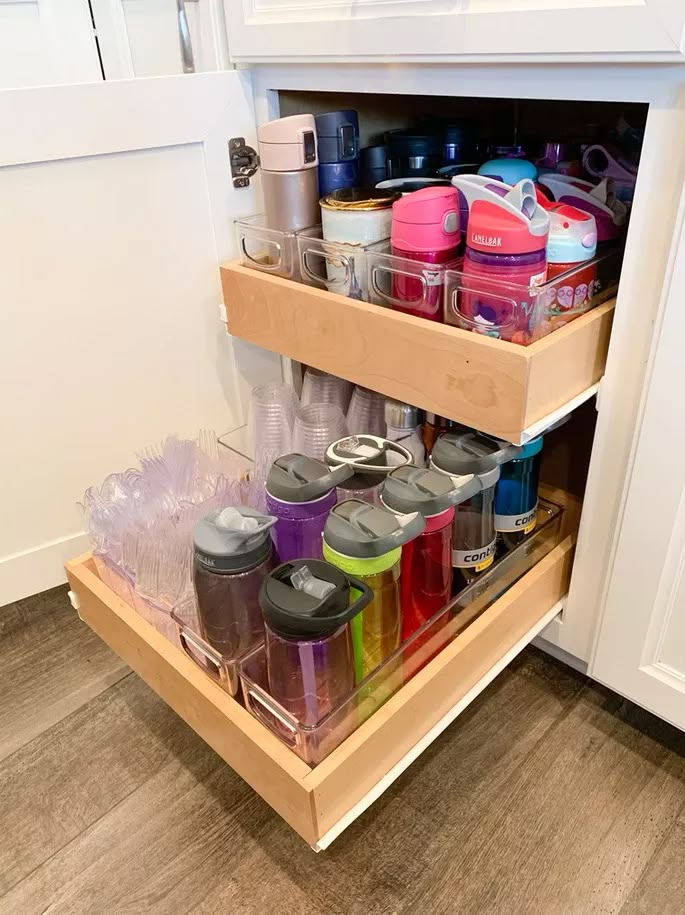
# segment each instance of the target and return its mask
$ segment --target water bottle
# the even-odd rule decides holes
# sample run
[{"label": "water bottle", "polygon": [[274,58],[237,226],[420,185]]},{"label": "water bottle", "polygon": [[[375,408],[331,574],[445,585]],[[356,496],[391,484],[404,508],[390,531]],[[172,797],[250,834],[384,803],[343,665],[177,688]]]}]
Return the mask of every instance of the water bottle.
[{"label": "water bottle", "polygon": [[356,681],[355,666],[350,623],[371,601],[372,595],[367,585],[322,560],[302,559],[281,564],[264,579],[259,598],[265,624],[266,661],[269,690],[274,699],[304,726],[314,726],[329,712],[338,706],[354,687]]},{"label": "water bottle", "polygon": [[333,443],[327,449],[325,457],[327,464],[332,467],[346,465],[352,469],[353,475],[338,487],[338,502],[356,498],[371,503],[379,504],[379,492],[384,478],[395,467],[412,463],[414,459],[412,452],[403,444],[369,434],[350,435]]},{"label": "water bottle", "polygon": [[425,519],[417,512],[397,516],[386,508],[357,500],[349,500],[336,505],[330,512],[324,530],[324,558],[349,575],[354,575],[370,588],[373,595],[369,604],[352,623],[352,634],[358,677],[363,678],[385,660],[400,644],[402,625],[400,598],[400,562],[402,545],[420,534],[425,526]]},{"label": "water bottle", "polygon": [[311,114],[302,114],[270,121],[258,127],[258,135],[265,219],[268,228],[291,233],[320,223],[315,121]]},{"label": "water bottle", "polygon": [[319,190],[320,196],[324,197],[338,189],[359,186],[359,126],[357,112],[353,110],[342,110],[316,115],[315,120],[317,135],[319,164],[318,168]]},{"label": "water bottle", "polygon": [[[535,324],[537,295],[526,295],[526,288],[540,285],[545,281],[547,268],[546,251],[549,229],[549,215],[537,202],[535,187],[531,180],[522,180],[503,196],[483,183],[455,176],[453,183],[466,197],[469,209],[463,270],[464,290],[460,296],[459,316],[467,328],[487,335],[521,343],[529,342]],[[517,286],[523,289],[511,291],[506,286]]]},{"label": "water bottle", "polygon": [[500,478],[496,486],[494,507],[495,519],[495,528],[508,548],[512,548],[522,541],[536,527],[540,460],[544,437],[539,436],[523,446],[517,456],[500,466]]},{"label": "water bottle", "polygon": [[266,507],[277,519],[271,534],[275,548],[276,560],[280,562],[302,558],[322,558],[322,535],[327,515],[336,502],[336,487],[352,476],[353,470],[344,463],[332,469],[321,461],[298,454],[290,454],[279,457],[272,465],[266,482]]},{"label": "water bottle", "polygon": [[453,571],[453,593],[460,591],[489,567],[495,559],[497,537],[495,527],[494,510],[495,488],[500,476],[500,465],[518,455],[522,451],[520,447],[472,431],[464,433],[445,433],[439,437],[431,454],[430,467],[452,477],[455,485],[463,488],[473,486],[474,493],[456,506],[453,527],[452,561]]},{"label": "water bottle", "polygon": [[[461,237],[458,198],[457,191],[452,187],[428,187],[403,196],[392,207],[391,242],[392,254],[428,264],[443,264],[457,257]],[[442,321],[442,303],[443,277],[441,272],[425,270],[420,278],[398,273],[393,276],[393,309],[436,321]]]},{"label": "water bottle", "polygon": [[384,481],[381,491],[381,503],[395,513],[406,514],[417,512],[424,517],[426,524],[423,532],[402,547],[400,587],[400,598],[402,614],[402,641],[406,640],[424,623],[446,606],[450,599],[452,586],[452,531],[456,505],[479,491],[480,483],[475,477],[467,478],[465,485],[457,486],[449,476],[432,470],[407,466],[392,471]]},{"label": "water bottle", "polygon": [[226,659],[234,660],[263,640],[264,631],[258,596],[263,578],[273,566],[270,529],[278,519],[245,506],[212,511],[196,524],[193,532],[194,558],[193,580],[197,601],[199,623],[203,637]]}]

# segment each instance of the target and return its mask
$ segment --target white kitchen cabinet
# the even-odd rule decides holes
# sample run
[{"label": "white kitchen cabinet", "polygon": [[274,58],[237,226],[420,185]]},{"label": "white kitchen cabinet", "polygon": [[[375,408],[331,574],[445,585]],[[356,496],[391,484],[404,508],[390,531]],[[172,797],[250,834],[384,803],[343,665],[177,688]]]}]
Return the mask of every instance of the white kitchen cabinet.
[{"label": "white kitchen cabinet", "polygon": [[[430,662],[425,677],[356,732],[343,754],[310,770],[264,737],[244,710],[232,707],[192,666],[100,583],[87,558],[69,566],[85,620],[126,657],[167,700],[309,839],[323,847],[361,812],[544,626],[545,642],[613,687],[678,722],[668,689],[651,701],[638,681],[644,643],[656,632],[652,666],[663,683],[666,670],[677,680],[682,623],[678,618],[680,521],[666,515],[662,541],[674,544],[664,560],[658,546],[640,564],[635,546],[653,456],[646,433],[659,431],[666,418],[658,406],[676,371],[676,334],[684,284],[678,269],[682,189],[685,185],[685,66],[577,65],[557,62],[543,69],[537,64],[399,65],[260,65],[246,71],[70,88],[76,107],[56,90],[35,90],[7,102],[6,120],[17,120],[18,104],[36,104],[34,116],[23,118],[23,133],[5,139],[3,169],[20,229],[22,213],[40,211],[63,223],[62,212],[69,209],[73,232],[58,241],[65,258],[50,260],[47,237],[63,234],[54,221],[36,235],[36,256],[42,267],[30,300],[23,300],[35,245],[23,225],[25,260],[12,265],[11,293],[35,325],[37,304],[46,342],[79,332],[69,355],[85,362],[75,409],[76,381],[42,413],[62,461],[54,470],[69,481],[57,497],[48,486],[51,517],[66,511],[86,486],[131,454],[133,438],[147,442],[170,428],[184,431],[215,423],[228,404],[227,421],[242,418],[241,404],[250,386],[278,371],[278,357],[225,338],[213,315],[220,296],[215,266],[234,254],[230,221],[257,209],[258,176],[247,189],[232,188],[226,144],[236,134],[255,144],[256,124],[286,112],[338,107],[349,96],[386,117],[391,96],[430,98],[439,109],[445,98],[544,100],[559,107],[570,98],[591,102],[640,102],[650,109],[605,374],[599,388],[597,421],[589,459],[569,436],[567,462],[589,470],[568,594],[563,596],[571,551],[569,544],[495,606],[482,629],[507,624],[485,654],[467,638],[452,654]],[[8,347],[6,386],[17,385],[30,391],[32,410],[40,401],[35,371],[16,357],[29,330],[26,326]],[[23,444],[18,469],[46,437],[29,428],[39,414],[21,411],[19,402],[11,415],[13,434]],[[642,575],[644,602],[656,594],[663,565],[671,584],[662,608],[650,618],[637,593],[625,601],[631,575]],[[460,665],[460,651],[471,652],[470,677],[452,703],[434,704]],[[235,295],[251,294],[257,315],[260,303],[257,274],[230,267]],[[104,377],[136,400],[135,422],[129,424],[128,401],[107,389],[106,412],[99,412],[96,379]],[[99,327],[91,322],[93,301],[107,318],[108,346],[99,357]],[[55,354],[45,341],[39,356],[51,369],[44,378],[59,377]],[[621,663],[606,664],[623,624],[625,653]],[[291,299],[298,294],[288,281],[273,278],[262,289],[272,297],[285,282]],[[131,345],[113,317],[122,313],[137,330]],[[663,501],[680,499],[681,478],[673,472]],[[104,448],[115,415],[121,449]],[[23,551],[15,568],[24,578],[32,560]],[[4,251],[17,244],[17,229],[8,225]],[[75,436],[80,452],[77,472],[68,453]],[[334,320],[315,328],[332,335]],[[83,276],[73,251],[83,252]],[[29,170],[44,172],[35,185]],[[98,459],[84,460],[91,448]]]},{"label": "white kitchen cabinet", "polygon": [[467,61],[557,62],[561,60],[648,61],[683,60],[685,8],[681,0],[319,0],[224,0],[231,57],[234,62],[377,61],[397,60],[418,62]]}]

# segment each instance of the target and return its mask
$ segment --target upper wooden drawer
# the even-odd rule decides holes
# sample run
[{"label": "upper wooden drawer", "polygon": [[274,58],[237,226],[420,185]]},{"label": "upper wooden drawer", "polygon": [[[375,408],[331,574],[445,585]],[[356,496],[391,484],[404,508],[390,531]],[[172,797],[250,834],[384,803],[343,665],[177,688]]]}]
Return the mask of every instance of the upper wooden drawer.
[{"label": "upper wooden drawer", "polygon": [[524,347],[347,298],[231,263],[220,268],[229,333],[258,345],[390,396],[518,444],[526,437],[526,430],[580,396],[601,378],[604,370],[615,302],[609,301],[528,347]]}]

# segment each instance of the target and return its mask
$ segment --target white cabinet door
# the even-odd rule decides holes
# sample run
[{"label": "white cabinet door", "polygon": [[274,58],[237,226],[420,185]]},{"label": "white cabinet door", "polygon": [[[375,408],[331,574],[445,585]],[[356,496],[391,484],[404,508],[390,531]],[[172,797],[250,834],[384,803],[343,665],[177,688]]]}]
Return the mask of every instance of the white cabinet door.
[{"label": "white cabinet door", "polygon": [[227,68],[228,62],[225,22],[221,0],[90,0],[97,33],[105,79],[171,75],[194,72],[206,72]]},{"label": "white cabinet door", "polygon": [[280,377],[279,358],[229,338],[218,313],[222,297],[217,263],[235,255],[232,219],[255,211],[256,187],[232,188],[227,141],[236,134],[256,143],[249,73],[232,72],[0,92],[0,123],[14,126],[0,137],[0,301],[2,305],[0,344],[0,478],[3,482],[0,534],[0,605],[63,581],[62,561],[85,548],[78,502],[89,485],[101,482],[109,472],[131,466],[139,450],[172,432],[195,436],[201,427],[222,432],[244,421],[245,392],[253,382]]},{"label": "white cabinet door", "polygon": [[615,559],[608,585],[606,605],[590,672],[594,677],[679,727],[685,730],[685,411],[682,406],[682,393],[685,389],[685,360],[682,353],[685,336],[685,237],[681,229],[679,245],[674,246],[675,260],[666,310],[654,353],[651,380],[646,394],[635,459],[628,484],[622,524],[619,530]]},{"label": "white cabinet door", "polygon": [[101,79],[101,71],[89,7],[88,0],[0,0],[0,89],[95,80]]},{"label": "white cabinet door", "polygon": [[385,60],[389,58],[418,61],[475,60],[509,60],[537,62],[562,59],[647,60],[682,59],[685,4],[682,0],[317,0],[224,0],[231,58],[235,61],[344,60]]}]

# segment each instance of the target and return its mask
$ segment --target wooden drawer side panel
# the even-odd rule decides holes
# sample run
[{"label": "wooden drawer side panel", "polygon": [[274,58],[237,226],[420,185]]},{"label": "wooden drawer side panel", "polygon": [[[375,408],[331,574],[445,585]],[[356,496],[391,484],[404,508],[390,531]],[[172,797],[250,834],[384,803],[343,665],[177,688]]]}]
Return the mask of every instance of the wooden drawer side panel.
[{"label": "wooden drawer side panel", "polygon": [[306,781],[314,788],[317,831],[323,835],[374,786],[542,617],[567,591],[572,562],[574,538],[569,536],[476,621],[324,761],[311,771]]},{"label": "wooden drawer side panel", "polygon": [[311,790],[304,781],[311,769],[201,671],[195,664],[115,595],[81,559],[67,564],[67,573],[71,588],[78,596],[80,618],[92,629],[201,737],[311,845],[318,839],[315,828]]}]

